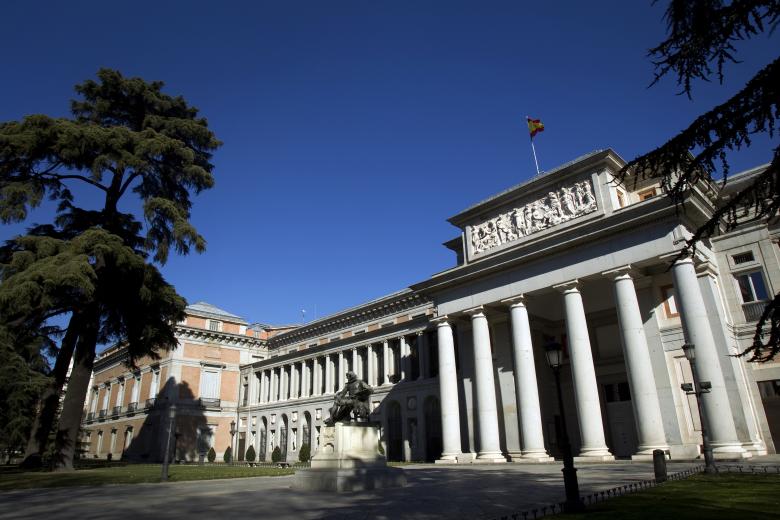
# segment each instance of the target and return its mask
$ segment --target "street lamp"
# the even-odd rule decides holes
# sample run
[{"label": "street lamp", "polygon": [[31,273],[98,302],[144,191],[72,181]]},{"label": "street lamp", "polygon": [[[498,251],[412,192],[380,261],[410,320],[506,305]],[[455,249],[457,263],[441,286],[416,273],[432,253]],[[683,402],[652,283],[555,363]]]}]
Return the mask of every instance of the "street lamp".
[{"label": "street lamp", "polygon": [[580,512],[583,508],[579,493],[577,474],[577,469],[575,468],[566,424],[560,381],[560,371],[563,360],[563,349],[561,344],[552,340],[545,345],[545,353],[547,361],[554,374],[557,392],[559,415],[561,419],[561,446],[563,453],[563,472],[566,499],[564,508],[567,513]]},{"label": "street lamp", "polygon": [[168,479],[169,473],[169,463],[171,443],[171,438],[172,434],[175,429],[176,405],[172,403],[169,408],[169,422],[166,437],[165,451],[164,453],[162,469],[161,481],[165,483]]},{"label": "street lamp", "polygon": [[711,389],[711,382],[707,381],[700,381],[695,358],[695,348],[694,344],[685,343],[682,347],[685,356],[690,363],[693,379],[693,384],[689,383],[682,383],[681,388],[689,395],[695,395],[701,426],[702,443],[703,445],[702,449],[705,461],[705,473],[717,473],[712,450],[709,439],[708,430],[708,421],[701,403],[701,395],[705,393],[709,393]]},{"label": "street lamp", "polygon": [[236,428],[236,423],[233,419],[230,424],[231,444],[233,452],[230,463],[235,457],[235,453],[236,449],[235,444],[235,435],[237,431]]}]

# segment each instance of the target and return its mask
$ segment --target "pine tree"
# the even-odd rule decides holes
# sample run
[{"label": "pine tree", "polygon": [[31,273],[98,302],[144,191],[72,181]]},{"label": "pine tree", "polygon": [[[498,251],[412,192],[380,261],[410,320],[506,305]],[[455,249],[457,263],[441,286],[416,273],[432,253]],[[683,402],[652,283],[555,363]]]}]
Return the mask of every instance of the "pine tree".
[{"label": "pine tree", "polygon": [[[57,118],[35,115],[0,124],[0,220],[6,223],[24,221],[30,209],[39,206],[47,198],[59,203],[56,223],[31,229],[29,238],[48,238],[68,244],[75,240],[105,240],[111,245],[97,249],[88,262],[94,276],[92,297],[75,303],[84,295],[78,292],[75,299],[31,300],[28,314],[14,319],[42,325],[52,316],[69,314],[74,327],[75,363],[65,398],[57,436],[59,468],[71,468],[82,409],[97,344],[118,338],[127,339],[131,362],[139,356],[175,345],[173,328],[183,309],[183,301],[146,258],[149,254],[155,262],[165,263],[171,249],[182,254],[205,249],[205,241],[190,224],[191,194],[213,187],[211,152],[220,145],[204,120],[181,96],[173,97],[162,92],[163,83],[123,77],[118,71],[100,69],[97,82],[89,80],[75,87],[81,98],[71,103],[73,118]],[[104,197],[101,211],[78,208],[69,186],[79,182],[95,188]],[[131,192],[141,199],[147,231],[142,237],[136,217],[119,212],[119,201]],[[47,271],[46,260],[39,259],[30,272]],[[60,349],[57,360],[68,358],[68,349]]]},{"label": "pine tree", "polygon": [[[620,180],[647,178],[659,179],[663,187],[678,208],[683,208],[693,186],[701,182],[714,182],[713,176],[719,165],[722,176],[721,184],[726,185],[729,178],[728,151],[750,146],[753,135],[766,132],[773,138],[780,111],[780,58],[776,58],[755,75],[742,89],[727,101],[700,116],[687,128],[660,147],[629,162],[620,172]],[[725,3],[721,0],[672,0],[665,13],[669,37],[649,52],[656,69],[653,85],[669,74],[674,74],[683,94],[691,97],[695,80],[709,81],[714,75],[722,84],[724,77],[724,65],[737,62],[737,43],[774,30],[780,20],[780,3],[776,0],[742,0]],[[722,231],[728,231],[751,221],[777,222],[780,215],[780,145],[771,150],[769,165],[714,210],[712,216],[694,232],[681,254],[690,254],[700,242]],[[757,325],[752,344],[742,355],[749,355],[751,361],[768,361],[780,352],[780,293],[766,307]]]}]

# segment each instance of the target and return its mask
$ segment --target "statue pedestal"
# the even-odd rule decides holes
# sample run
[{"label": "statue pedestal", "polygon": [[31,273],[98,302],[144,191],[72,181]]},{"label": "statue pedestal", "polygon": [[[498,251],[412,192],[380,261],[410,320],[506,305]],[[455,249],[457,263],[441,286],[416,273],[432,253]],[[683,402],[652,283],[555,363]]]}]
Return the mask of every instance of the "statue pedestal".
[{"label": "statue pedestal", "polygon": [[379,427],[369,423],[338,423],[333,426],[323,427],[320,436],[320,447],[310,462],[312,467],[296,471],[293,488],[299,490],[348,492],[390,487],[399,487],[407,485],[403,470],[387,466],[385,457],[379,453]]}]

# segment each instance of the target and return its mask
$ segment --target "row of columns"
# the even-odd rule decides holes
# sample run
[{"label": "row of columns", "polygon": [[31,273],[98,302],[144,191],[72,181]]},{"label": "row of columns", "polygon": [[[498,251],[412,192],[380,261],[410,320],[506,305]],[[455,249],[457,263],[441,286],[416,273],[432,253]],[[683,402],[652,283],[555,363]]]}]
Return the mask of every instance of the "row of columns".
[{"label": "row of columns", "polygon": [[[633,404],[639,444],[636,457],[651,457],[654,449],[668,450],[650,356],[630,266],[603,273],[612,279],[619,327]],[[705,410],[710,421],[713,448],[716,453],[744,452],[738,440],[715,344],[692,259],[679,259],[673,264],[672,271],[685,338],[696,346],[698,368],[702,379],[711,381],[712,391],[703,396]],[[606,444],[596,376],[583,302],[577,280],[554,287],[562,293],[572,378],[581,442],[580,456],[591,459],[606,460],[613,458]],[[522,459],[537,461],[550,460],[545,447],[530,325],[524,298],[520,296],[502,302],[510,308],[516,396],[520,423]],[[505,462],[500,447],[494,376],[488,322],[482,307],[466,311],[472,326],[476,405],[478,410],[476,421],[479,437],[477,460]],[[442,423],[443,451],[441,462],[456,462],[461,455],[460,418],[453,334],[447,315],[437,319],[439,358],[439,377]]]},{"label": "row of columns", "polygon": [[[412,373],[411,345],[405,336],[400,336],[397,346],[393,347],[388,339],[379,344],[370,344],[341,351],[255,372],[256,380],[250,381],[251,402],[267,403],[334,393],[339,390],[346,378],[346,373],[350,369],[371,386],[388,385],[392,383],[391,376],[398,375],[401,380],[410,380]],[[429,372],[430,359],[425,342],[425,335],[423,331],[416,334],[418,357],[418,379],[422,379]],[[368,356],[364,364],[362,356]],[[379,360],[382,355],[381,371]],[[397,364],[399,373],[395,374]]]}]

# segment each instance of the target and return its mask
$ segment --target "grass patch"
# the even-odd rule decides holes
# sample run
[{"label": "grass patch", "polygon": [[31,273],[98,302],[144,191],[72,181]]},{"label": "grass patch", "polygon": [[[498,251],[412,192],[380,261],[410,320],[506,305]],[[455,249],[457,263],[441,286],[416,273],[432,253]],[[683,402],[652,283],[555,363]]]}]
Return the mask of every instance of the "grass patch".
[{"label": "grass patch", "polygon": [[603,503],[588,508],[586,512],[574,515],[559,515],[560,518],[578,518],[590,520],[614,519],[629,519],[636,520],[666,518],[671,518],[675,520],[712,519],[718,520],[773,519],[780,517],[780,475],[721,474],[717,475],[698,474],[685,480],[671,481],[649,490],[609,500]]},{"label": "grass patch", "polygon": [[[128,465],[123,467],[116,467],[93,469],[82,469],[65,473],[56,473],[45,471],[17,472],[7,471],[0,473],[0,490],[7,490],[49,487],[78,486],[93,486],[111,484],[160,483],[161,465]],[[280,476],[293,474],[294,470],[290,468],[286,469],[262,467],[224,466],[172,465],[169,470],[169,482],[268,476]]]}]

